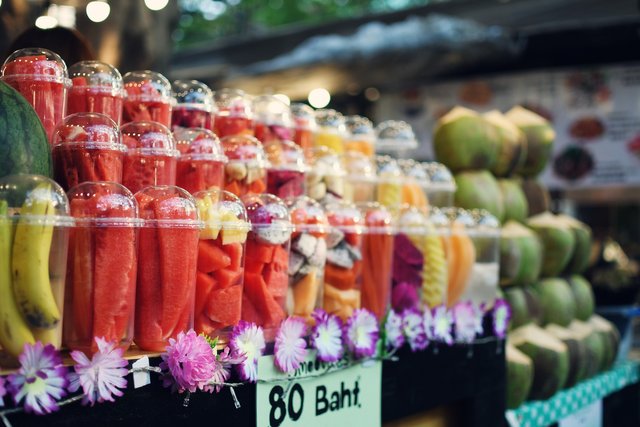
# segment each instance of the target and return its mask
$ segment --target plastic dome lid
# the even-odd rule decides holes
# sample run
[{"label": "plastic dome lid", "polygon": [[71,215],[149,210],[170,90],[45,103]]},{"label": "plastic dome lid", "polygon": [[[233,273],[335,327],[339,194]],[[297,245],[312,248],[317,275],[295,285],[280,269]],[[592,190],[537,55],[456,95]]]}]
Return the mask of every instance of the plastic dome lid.
[{"label": "plastic dome lid", "polygon": [[443,164],[436,162],[423,162],[421,164],[428,177],[429,183],[428,187],[434,191],[442,191],[455,192],[456,186],[454,178],[449,169]]},{"label": "plastic dome lid", "polygon": [[416,180],[419,184],[424,185],[428,184],[430,178],[422,164],[412,159],[398,159],[397,162],[404,176]]},{"label": "plastic dome lid", "polygon": [[240,161],[244,163],[256,163],[260,167],[268,167],[269,163],[262,144],[254,137],[246,135],[233,135],[221,138],[221,145],[226,156],[229,161]]},{"label": "plastic dome lid", "polygon": [[244,91],[237,89],[224,88],[214,93],[214,100],[218,110],[217,114],[221,116],[225,116],[247,118],[252,118],[253,115],[251,101],[250,97]]},{"label": "plastic dome lid", "polygon": [[140,218],[144,220],[144,227],[151,227],[187,228],[191,229],[196,228],[200,229],[203,225],[199,218],[198,211],[195,200],[186,190],[176,186],[148,186],[134,194],[139,206]]},{"label": "plastic dome lid", "polygon": [[8,217],[15,221],[31,224],[61,226],[71,226],[74,222],[69,216],[69,206],[68,199],[64,191],[55,181],[41,175],[17,174],[0,178],[0,209],[4,210],[5,201],[7,212],[2,212],[0,215]]},{"label": "plastic dome lid", "polygon": [[375,182],[377,175],[375,166],[371,158],[359,152],[353,151],[349,151],[342,156],[343,162],[349,181],[358,182]]},{"label": "plastic dome lid", "polygon": [[41,48],[25,48],[13,52],[5,61],[0,71],[3,79],[16,79],[20,78],[53,82],[69,85],[71,84],[68,78],[68,73],[66,64],[59,55],[47,49]]},{"label": "plastic dome lid", "polygon": [[302,103],[292,103],[290,106],[291,113],[293,117],[296,128],[301,129],[311,130],[315,130],[317,126],[316,121],[315,115],[315,111],[309,105]]},{"label": "plastic dome lid", "polygon": [[223,152],[219,138],[214,133],[209,130],[201,128],[178,128],[172,133],[181,158],[226,162],[227,159]]},{"label": "plastic dome lid", "polygon": [[377,155],[375,158],[378,180],[381,182],[400,182],[403,178],[402,171],[396,160],[388,156]]},{"label": "plastic dome lid", "polygon": [[161,74],[150,70],[141,70],[139,71],[133,71],[126,73],[123,77],[124,88],[126,93],[126,97],[128,100],[145,102],[149,101],[172,102],[171,89],[171,85],[167,78]]},{"label": "plastic dome lid", "polygon": [[329,233],[329,224],[325,210],[321,204],[308,196],[299,196],[285,199],[285,203],[288,207],[295,232],[313,232],[323,234]]},{"label": "plastic dome lid", "polygon": [[409,234],[425,234],[428,232],[428,228],[429,219],[424,209],[417,208],[413,206],[405,206],[400,211],[396,222],[398,231]]},{"label": "plastic dome lid", "polygon": [[431,214],[432,222],[444,216],[447,220],[450,228],[452,228],[452,232],[456,232],[456,229],[463,229],[465,233],[471,236],[477,236],[498,237],[500,234],[500,224],[497,218],[485,210],[473,209],[469,210],[461,208],[433,208]]},{"label": "plastic dome lid", "polygon": [[209,235],[205,237],[210,238],[217,238],[217,233],[221,230],[232,230],[245,233],[241,241],[246,240],[246,235],[251,229],[246,209],[240,198],[230,192],[218,189],[212,189],[198,192],[193,195],[197,205],[200,219],[204,224],[203,232],[213,230],[216,234],[215,236]]},{"label": "plastic dome lid", "polygon": [[54,148],[58,146],[76,146],[89,149],[94,148],[126,151],[127,147],[121,143],[121,136],[116,123],[108,116],[98,113],[76,113],[65,117],[61,123],[59,123],[54,132],[52,139]]},{"label": "plastic dome lid", "polygon": [[418,144],[413,130],[409,124],[403,121],[388,120],[380,123],[375,127],[376,137],[376,150],[386,152],[390,152],[413,149],[417,148]]},{"label": "plastic dome lid", "polygon": [[94,90],[98,90],[110,93],[114,96],[123,96],[123,78],[119,71],[111,65],[100,61],[81,61],[72,65],[69,69],[69,74],[74,88],[83,87],[90,87]]},{"label": "plastic dome lid", "polygon": [[175,80],[172,85],[172,93],[177,105],[191,108],[195,108],[210,112],[215,112],[217,108],[214,101],[213,91],[205,84],[196,80]]},{"label": "plastic dome lid", "polygon": [[307,160],[313,173],[317,175],[328,176],[346,176],[346,171],[340,158],[341,157],[334,152],[326,147],[315,147],[307,151]]},{"label": "plastic dome lid", "polygon": [[262,95],[253,99],[252,103],[252,107],[255,121],[269,126],[274,125],[292,128],[294,124],[290,107],[280,99],[272,95]]},{"label": "plastic dome lid", "polygon": [[364,232],[365,223],[362,211],[354,204],[343,200],[335,200],[333,199],[324,205],[328,220],[331,226],[339,229],[344,232],[360,234]]},{"label": "plastic dome lid", "polygon": [[308,169],[304,153],[301,147],[291,141],[285,140],[276,140],[263,145],[263,147],[272,169],[289,170],[304,172]]},{"label": "plastic dome lid", "polygon": [[345,133],[345,120],[343,115],[339,112],[335,110],[331,109],[320,109],[315,111],[315,119],[317,124],[321,129],[322,132],[336,133],[341,135]]},{"label": "plastic dome lid", "polygon": [[123,144],[127,146],[128,152],[137,152],[146,155],[155,155],[178,156],[179,152],[176,148],[175,141],[171,132],[166,126],[156,122],[131,122],[121,126],[120,130]]},{"label": "plastic dome lid", "polygon": [[281,199],[271,194],[251,194],[243,196],[242,200],[247,210],[248,217],[251,223],[253,236],[263,243],[274,245],[283,244],[289,240],[292,230],[292,225],[290,216],[287,207]]},{"label": "plastic dome lid", "polygon": [[394,223],[392,214],[388,209],[379,203],[375,202],[363,202],[356,204],[357,208],[361,211],[364,219],[364,223],[366,227],[366,232],[372,234],[390,234],[394,232]]},{"label": "plastic dome lid", "polygon": [[71,188],[67,193],[69,200],[71,214],[75,219],[77,225],[86,226],[112,226],[116,227],[129,226],[138,226],[143,223],[138,217],[138,204],[133,194],[123,185],[113,182],[83,182]]},{"label": "plastic dome lid", "polygon": [[361,116],[355,115],[345,117],[346,136],[348,139],[355,140],[371,140],[375,139],[375,133],[374,128],[372,122],[368,118]]}]

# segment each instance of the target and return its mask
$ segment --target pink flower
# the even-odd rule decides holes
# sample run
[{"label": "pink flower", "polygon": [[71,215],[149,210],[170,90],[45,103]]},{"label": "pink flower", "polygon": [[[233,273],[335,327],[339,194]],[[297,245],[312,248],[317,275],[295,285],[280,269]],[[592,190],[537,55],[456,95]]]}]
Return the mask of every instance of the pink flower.
[{"label": "pink flower", "polygon": [[218,392],[224,387],[220,384],[227,382],[231,375],[231,367],[234,365],[238,365],[244,362],[246,358],[244,355],[240,355],[231,351],[227,345],[222,352],[216,355],[216,361],[213,375],[210,381],[211,383],[204,387],[203,390],[210,393],[214,392]]},{"label": "pink flower", "polygon": [[348,318],[343,331],[344,341],[347,347],[355,358],[361,358],[370,357],[375,354],[377,341],[379,336],[379,329],[377,320],[371,312],[365,309],[356,309],[351,317]]},{"label": "pink flower", "polygon": [[7,391],[5,387],[5,381],[4,377],[0,376],[0,407],[3,407],[4,405],[4,397],[7,393]]},{"label": "pink flower", "polygon": [[482,333],[482,318],[483,314],[477,305],[470,301],[456,304],[453,308],[453,317],[455,324],[456,339],[458,342],[469,343],[473,342],[477,334]]},{"label": "pink flower", "polygon": [[185,391],[194,392],[199,389],[202,390],[211,379],[214,373],[215,365],[216,361],[214,353],[206,339],[202,336],[198,335],[192,329],[185,334],[183,331],[178,334],[177,339],[170,339],[166,352],[161,355],[162,361],[159,367],[164,370],[168,370],[168,375],[164,375],[164,387],[171,387],[181,393]]},{"label": "pink flower", "polygon": [[281,324],[275,339],[274,353],[275,357],[275,364],[282,372],[289,373],[294,371],[300,366],[307,354],[307,344],[304,338],[307,330],[305,320],[299,317],[287,317]]},{"label": "pink flower", "polygon": [[237,365],[238,372],[242,380],[253,382],[257,382],[257,363],[258,359],[264,352],[266,346],[265,342],[263,329],[255,324],[241,320],[234,328],[232,332],[229,344],[232,351],[245,356],[245,361]]},{"label": "pink flower", "polygon": [[412,351],[422,350],[426,348],[428,344],[427,336],[424,329],[423,318],[422,314],[417,309],[408,309],[402,312],[402,329],[407,341],[409,344]]},{"label": "pink flower", "polygon": [[125,377],[128,373],[127,362],[123,357],[123,349],[117,348],[115,343],[106,341],[104,338],[95,338],[99,350],[92,356],[91,360],[83,353],[79,351],[73,351],[70,355],[76,363],[74,367],[74,372],[69,373],[69,391],[76,392],[81,386],[84,394],[82,402],[92,406],[97,402],[114,401],[114,396],[122,397],[123,393],[120,389],[126,388],[127,384]]},{"label": "pink flower", "polygon": [[506,335],[507,329],[511,316],[511,309],[508,303],[503,299],[497,299],[494,305],[493,312],[493,324],[494,334],[498,337],[503,339]]},{"label": "pink flower", "polygon": [[57,401],[66,395],[65,389],[67,385],[66,368],[62,365],[60,355],[51,344],[45,346],[39,341],[32,345],[25,344],[23,352],[19,357],[21,366],[18,372],[8,376],[8,389],[17,405],[24,399],[24,411],[41,415],[59,410]]},{"label": "pink flower", "polygon": [[444,342],[449,345],[453,345],[452,327],[453,319],[450,311],[443,305],[433,308],[433,335],[435,340]]},{"label": "pink flower", "polygon": [[401,348],[405,341],[405,339],[403,332],[402,323],[402,316],[396,313],[395,310],[390,310],[387,316],[385,323],[385,328],[386,344],[387,348],[393,349],[395,350]]},{"label": "pink flower", "polygon": [[315,349],[317,350],[317,357],[320,361],[329,363],[339,360],[343,355],[344,351],[342,343],[342,323],[339,317],[328,313],[321,309],[317,309],[311,314],[316,322],[311,334],[311,340]]}]

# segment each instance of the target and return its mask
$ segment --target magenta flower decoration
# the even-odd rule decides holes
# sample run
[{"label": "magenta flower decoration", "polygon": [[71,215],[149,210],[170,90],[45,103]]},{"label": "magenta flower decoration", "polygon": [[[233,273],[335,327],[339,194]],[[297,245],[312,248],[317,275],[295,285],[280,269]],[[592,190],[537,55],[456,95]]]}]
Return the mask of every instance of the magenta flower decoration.
[{"label": "magenta flower decoration", "polygon": [[426,348],[428,344],[427,336],[424,329],[423,318],[422,314],[417,309],[409,309],[402,312],[402,327],[403,333],[412,351],[422,350]]},{"label": "magenta flower decoration", "polygon": [[90,359],[82,352],[73,350],[70,354],[75,363],[74,372],[70,372],[68,376],[70,392],[75,392],[81,387],[84,394],[82,403],[93,405],[97,402],[114,401],[114,396],[121,397],[123,393],[122,389],[126,388],[128,382],[125,378],[128,373],[127,367],[128,363],[123,357],[124,350],[116,347],[115,342],[108,342],[104,339],[95,337],[98,350]]},{"label": "magenta flower decoration", "polygon": [[379,336],[379,329],[377,320],[371,312],[365,309],[356,309],[351,317],[349,317],[344,327],[343,333],[344,337],[343,339],[347,347],[356,359],[370,357],[375,354],[377,341]]},{"label": "magenta flower decoration", "polygon": [[258,359],[264,352],[266,346],[265,342],[263,329],[254,323],[244,321],[240,321],[234,328],[232,332],[229,344],[232,351],[245,356],[245,360],[236,366],[239,374],[242,380],[253,382],[257,382],[257,363]]},{"label": "magenta flower decoration", "polygon": [[23,352],[18,358],[21,366],[18,372],[8,376],[8,390],[11,394],[16,405],[24,401],[24,407],[26,412],[42,415],[58,410],[57,401],[66,395],[65,389],[67,385],[66,373],[67,369],[62,365],[60,355],[51,344],[45,346],[39,341],[32,345],[25,344]]},{"label": "magenta flower decoration", "polygon": [[286,373],[290,373],[299,368],[307,354],[307,344],[304,338],[307,329],[305,320],[299,317],[292,316],[287,318],[282,322],[275,338],[274,353],[276,367]]},{"label": "magenta flower decoration", "polygon": [[183,331],[178,334],[177,339],[169,339],[169,345],[161,356],[162,360],[159,367],[163,370],[168,370],[168,374],[164,376],[163,385],[181,393],[185,391],[193,392],[203,389],[211,379],[214,373],[216,360],[214,352],[205,338],[201,335],[197,335],[194,330],[190,330],[185,334]]},{"label": "magenta flower decoration", "polygon": [[453,320],[451,313],[443,304],[434,308],[433,313],[433,335],[435,340],[443,342],[449,345],[453,344],[452,328]]},{"label": "magenta flower decoration", "polygon": [[223,387],[222,383],[227,382],[231,375],[231,369],[233,365],[237,365],[242,363],[245,361],[246,357],[235,352],[232,352],[228,345],[224,350],[216,355],[216,361],[214,365],[214,371],[209,384],[204,387],[203,391],[211,393],[215,392],[218,393]]},{"label": "magenta flower decoration", "polygon": [[315,321],[315,325],[312,330],[311,337],[312,346],[317,350],[317,356],[318,360],[328,363],[335,362],[342,358],[344,351],[342,340],[342,330],[343,324],[339,317],[328,313],[321,309],[317,309],[311,314]]},{"label": "magenta flower decoration", "polygon": [[464,343],[471,343],[475,339],[476,335],[482,333],[482,312],[478,306],[472,302],[468,301],[466,302],[458,303],[453,308],[452,313],[455,325],[455,329],[456,341]]},{"label": "magenta flower decoration", "polygon": [[511,309],[508,303],[503,299],[497,299],[494,305],[493,312],[493,326],[494,334],[498,337],[502,339],[506,336],[508,326],[511,316]]},{"label": "magenta flower decoration", "polygon": [[7,391],[5,385],[5,381],[4,377],[0,376],[0,407],[3,407],[4,405],[4,397],[7,393]]},{"label": "magenta flower decoration", "polygon": [[396,350],[400,348],[405,343],[405,338],[403,332],[403,321],[402,316],[396,313],[395,310],[389,310],[385,323],[386,344],[387,348]]},{"label": "magenta flower decoration", "polygon": [[434,324],[432,311],[427,307],[422,313],[422,317],[423,329],[428,341],[434,340],[434,335],[433,326]]}]

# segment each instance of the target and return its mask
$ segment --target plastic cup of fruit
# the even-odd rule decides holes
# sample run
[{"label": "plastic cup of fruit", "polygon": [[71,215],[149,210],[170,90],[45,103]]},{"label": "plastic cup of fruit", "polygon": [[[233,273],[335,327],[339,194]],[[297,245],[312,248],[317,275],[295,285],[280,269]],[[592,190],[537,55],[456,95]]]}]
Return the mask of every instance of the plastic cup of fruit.
[{"label": "plastic cup of fruit", "polygon": [[176,167],[176,185],[193,194],[199,191],[218,189],[222,189],[224,185],[224,171],[227,158],[223,153],[219,139],[211,131],[201,128],[177,128],[173,133],[177,148],[180,153]]},{"label": "plastic cup of fruit", "polygon": [[376,135],[375,140],[375,149],[377,153],[392,154],[398,158],[408,158],[411,151],[418,147],[418,142],[411,126],[404,121],[388,120],[380,123],[376,126],[375,131]]},{"label": "plastic cup of fruit", "polygon": [[120,184],[112,182],[83,182],[68,191],[71,212],[76,224],[70,231],[66,281],[65,318],[63,329],[63,342],[68,348],[91,354],[98,350],[94,337],[101,337],[127,350],[133,339],[133,324],[135,305],[137,268],[137,232],[142,222],[138,217],[138,205],[132,193]]},{"label": "plastic cup of fruit", "polygon": [[71,86],[66,65],[59,55],[46,49],[38,48],[25,48],[12,53],[6,60],[2,66],[1,71],[2,80],[18,91],[33,107],[41,121],[47,135],[50,141],[56,126],[66,116],[67,89]]},{"label": "plastic cup of fruit", "polygon": [[402,193],[404,177],[400,168],[396,160],[388,156],[376,156],[377,177],[376,198],[377,202],[390,209],[398,209],[402,203],[403,197]]},{"label": "plastic cup of fruit", "polygon": [[317,127],[316,123],[314,110],[306,104],[302,103],[292,103],[290,107],[294,122],[294,132],[293,141],[305,151],[311,149],[313,146],[314,135]]},{"label": "plastic cup of fruit", "polygon": [[351,316],[355,310],[361,307],[361,288],[363,269],[363,257],[362,252],[363,234],[365,230],[364,219],[359,209],[353,204],[342,201],[333,201],[325,205],[328,220],[331,227],[327,239],[327,255],[324,274],[323,307],[327,312],[334,314],[345,320]]},{"label": "plastic cup of fruit", "polygon": [[239,135],[253,135],[253,116],[250,97],[241,90],[224,88],[214,93],[214,99],[217,109],[214,126],[215,132],[220,138]]},{"label": "plastic cup of fruit", "polygon": [[360,116],[355,115],[351,116],[346,116],[345,123],[346,132],[344,140],[344,147],[345,151],[354,151],[359,152],[368,157],[373,158],[375,154],[375,131],[372,123],[368,118]]},{"label": "plastic cup of fruit", "polygon": [[172,112],[172,128],[174,131],[178,128],[203,128],[212,131],[214,130],[214,124],[215,114],[217,110],[211,89],[203,83],[195,80],[175,80],[172,86],[172,92],[176,103],[173,107]]},{"label": "plastic cup of fruit", "polygon": [[253,322],[263,327],[266,340],[272,341],[281,322],[286,316],[286,303],[288,288],[288,280],[290,239],[292,227],[288,209],[281,199],[269,194],[245,195],[242,200],[246,207],[252,229],[247,238],[242,309],[242,319],[249,322]]},{"label": "plastic cup of fruit", "polygon": [[179,154],[176,148],[175,141],[171,132],[168,128],[157,122],[133,122],[125,124],[121,128],[122,141],[127,148],[124,159],[122,183],[132,192],[136,192],[147,186],[158,185],[175,185],[176,179],[176,167]]},{"label": "plastic cup of fruit", "polygon": [[195,199],[183,189],[173,186],[150,186],[134,194],[140,208],[140,218],[145,221],[139,231],[139,256],[137,280],[136,307],[134,329],[134,341],[141,350],[160,352],[164,351],[170,338],[175,338],[181,332],[185,332],[194,327],[194,303],[196,288],[196,276],[198,257],[198,245],[202,222],[198,220],[198,210]]},{"label": "plastic cup of fruit", "polygon": [[272,95],[262,95],[255,98],[252,103],[254,118],[254,136],[265,145],[275,141],[291,140],[293,137],[293,120],[289,106],[281,100]]},{"label": "plastic cup of fruit", "polygon": [[[22,352],[24,344],[37,341],[60,348],[61,343],[65,294],[65,279],[67,266],[68,232],[74,221],[69,217],[68,199],[63,189],[51,179],[37,175],[18,174],[0,178],[0,274],[2,278],[3,332],[0,336],[0,353],[15,361]],[[19,289],[24,292],[14,293],[10,289]]]},{"label": "plastic cup of fruit", "polygon": [[315,200],[322,202],[333,199],[341,199],[345,196],[346,178],[346,172],[339,156],[325,147],[319,147],[308,152],[307,160],[309,164],[309,169],[306,175],[305,189],[306,195]]},{"label": "plastic cup of fruit", "polygon": [[77,113],[67,116],[58,126],[53,136],[53,146],[52,153],[54,169],[54,176],[57,182],[66,190],[86,181],[108,181],[121,183],[123,172],[123,159],[127,148],[121,142],[121,138],[116,123],[106,115],[97,113]]},{"label": "plastic cup of fruit", "polygon": [[262,145],[256,138],[248,135],[236,135],[234,136],[228,136],[221,139],[222,148],[228,160],[225,169],[225,184],[224,189],[240,197],[249,194],[260,194],[265,192],[267,188],[266,181],[266,173],[269,163]]},{"label": "plastic cup of fruit", "polygon": [[147,70],[133,71],[126,73],[123,77],[125,96],[123,107],[122,123],[137,122],[157,122],[169,128],[171,125],[171,120],[173,99],[171,93],[171,84],[162,74]]},{"label": "plastic cup of fruit", "polygon": [[121,75],[115,67],[100,61],[82,61],[72,65],[68,70],[72,85],[69,89],[67,101],[67,114],[86,112],[99,113],[104,114],[111,118],[118,126],[121,122],[123,105],[123,80]]},{"label": "plastic cup of fruit", "polygon": [[198,209],[200,218],[204,224],[198,245],[198,257],[196,279],[195,310],[194,330],[198,333],[226,340],[231,329],[240,321],[242,312],[242,299],[245,258],[245,245],[248,233],[251,227],[247,217],[246,209],[238,197],[229,192],[217,190],[199,192],[194,195]]},{"label": "plastic cup of fruit", "polygon": [[326,238],[330,227],[324,209],[318,202],[305,196],[285,199],[293,224],[293,231],[291,239],[291,249],[289,257],[289,285],[287,297],[287,314],[305,318],[310,324],[312,321],[311,315],[314,309],[322,307],[323,299],[324,271],[327,253],[327,247]]},{"label": "plastic cup of fruit", "polygon": [[315,111],[315,117],[317,125],[316,132],[314,136],[314,147],[325,147],[333,151],[338,154],[344,153],[344,145],[345,125],[344,116],[340,113],[331,109],[321,109]]},{"label": "plastic cup of fruit", "polygon": [[427,190],[430,183],[430,179],[425,169],[422,164],[411,159],[399,159],[397,162],[401,169],[404,179],[402,185],[402,203],[419,208],[424,209],[428,208],[429,202],[427,195]]},{"label": "plastic cup of fruit", "polygon": [[349,151],[344,154],[342,159],[347,175],[345,182],[344,193],[344,199],[350,202],[370,202],[375,200],[375,193],[377,182],[376,168],[371,158],[357,151]]},{"label": "plastic cup of fruit", "polygon": [[429,205],[436,207],[452,207],[453,205],[456,186],[453,176],[449,169],[441,163],[433,162],[424,162],[420,164],[428,177],[428,182],[426,183],[425,190]]},{"label": "plastic cup of fruit", "polygon": [[301,148],[292,141],[282,140],[273,140],[263,145],[268,158],[270,166],[267,171],[267,193],[273,194],[281,198],[303,196],[305,189],[305,174],[307,170],[304,154]]}]

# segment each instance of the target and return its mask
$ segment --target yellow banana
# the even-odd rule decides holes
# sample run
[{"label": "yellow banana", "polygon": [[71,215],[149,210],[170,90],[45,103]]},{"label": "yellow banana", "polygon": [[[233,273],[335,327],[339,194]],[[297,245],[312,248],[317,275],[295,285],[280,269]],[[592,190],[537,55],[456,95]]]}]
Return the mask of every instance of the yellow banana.
[{"label": "yellow banana", "polygon": [[6,352],[15,357],[18,357],[22,351],[25,343],[34,344],[34,337],[25,321],[22,317],[15,300],[12,287],[11,262],[12,228],[13,229],[11,221],[7,216],[8,208],[6,201],[0,201],[0,345]]},{"label": "yellow banana", "polygon": [[61,332],[60,328],[45,329],[33,328],[32,332],[35,339],[45,345],[51,344],[58,349],[61,345]]},{"label": "yellow banana", "polygon": [[[49,256],[53,235],[53,224],[46,222],[46,217],[54,214],[54,206],[49,196],[50,184],[41,184],[33,190],[34,198],[26,200],[21,210],[21,219],[18,220],[14,240],[12,258],[13,288],[16,301],[23,316],[29,325],[35,328],[49,329],[55,327],[61,319],[61,315],[53,294],[49,274]],[[42,223],[22,218],[26,216],[41,217]]]}]

